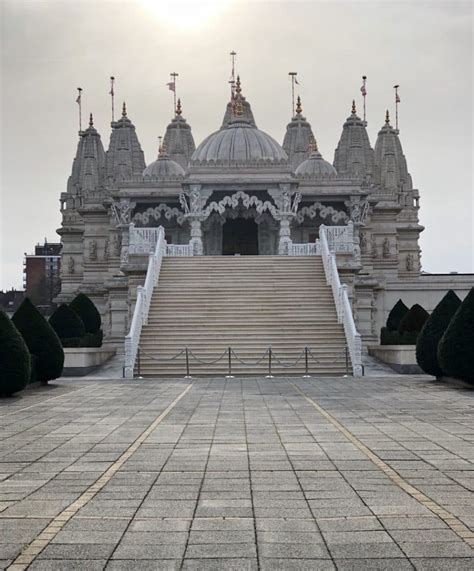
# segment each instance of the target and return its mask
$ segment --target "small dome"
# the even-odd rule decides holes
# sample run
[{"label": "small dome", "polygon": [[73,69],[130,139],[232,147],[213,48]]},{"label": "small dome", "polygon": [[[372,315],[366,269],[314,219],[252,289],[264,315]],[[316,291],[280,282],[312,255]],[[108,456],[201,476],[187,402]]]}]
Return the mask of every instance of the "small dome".
[{"label": "small dome", "polygon": [[183,178],[185,175],[185,171],[178,163],[174,161],[161,149],[160,150],[157,160],[147,166],[143,172],[143,177],[147,179],[170,179]]},{"label": "small dome", "polygon": [[310,143],[310,147],[309,149],[310,153],[309,157],[298,166],[295,171],[295,175],[302,178],[316,178],[321,177],[336,176],[337,172],[334,166],[324,159],[318,149],[314,138]]},{"label": "small dome", "polygon": [[280,145],[270,136],[254,127],[248,122],[242,120],[234,119],[224,128],[208,136],[198,147],[191,157],[191,163],[196,164],[205,163],[228,164],[245,164],[268,163],[279,164],[288,162],[288,156]]}]

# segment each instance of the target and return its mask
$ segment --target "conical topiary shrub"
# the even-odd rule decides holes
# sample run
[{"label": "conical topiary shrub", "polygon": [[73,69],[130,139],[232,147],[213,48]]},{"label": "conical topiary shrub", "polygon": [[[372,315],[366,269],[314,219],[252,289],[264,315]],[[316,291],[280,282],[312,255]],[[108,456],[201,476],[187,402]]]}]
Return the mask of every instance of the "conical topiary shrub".
[{"label": "conical topiary shrub", "polygon": [[63,346],[78,346],[86,333],[84,324],[75,311],[65,304],[61,304],[54,312],[49,319],[49,323],[53,328],[60,339]]},{"label": "conical topiary shrub", "polygon": [[76,312],[83,322],[85,327],[86,333],[96,333],[100,330],[101,324],[101,317],[96,307],[89,297],[83,293],[79,293],[69,305],[70,308]]},{"label": "conical topiary shrub", "polygon": [[398,331],[399,329],[400,323],[404,316],[409,312],[409,308],[405,305],[401,299],[399,299],[390,312],[386,324],[388,331]]},{"label": "conical topiary shrub", "polygon": [[443,372],[439,364],[438,357],[438,345],[452,318],[461,303],[459,297],[450,289],[433,311],[425,323],[417,339],[416,348],[416,356],[418,364],[425,373],[438,377],[442,376]]},{"label": "conical topiary shrub", "polygon": [[473,287],[455,313],[438,345],[438,357],[439,363],[444,375],[474,383],[474,289]]},{"label": "conical topiary shrub", "polygon": [[60,376],[62,372],[64,364],[64,352],[57,334],[29,299],[26,297],[13,316],[12,320],[22,336],[32,356],[36,357],[35,362],[35,370],[36,380],[45,383]]},{"label": "conical topiary shrub", "polygon": [[408,313],[401,319],[399,326],[399,332],[403,334],[403,333],[408,332],[414,332],[418,333],[420,332],[429,316],[429,314],[422,306],[418,304],[414,304],[410,309]]},{"label": "conical topiary shrub", "polygon": [[31,364],[29,351],[20,333],[7,315],[2,311],[0,311],[0,395],[6,395],[8,396],[25,388],[30,379],[31,371]]}]

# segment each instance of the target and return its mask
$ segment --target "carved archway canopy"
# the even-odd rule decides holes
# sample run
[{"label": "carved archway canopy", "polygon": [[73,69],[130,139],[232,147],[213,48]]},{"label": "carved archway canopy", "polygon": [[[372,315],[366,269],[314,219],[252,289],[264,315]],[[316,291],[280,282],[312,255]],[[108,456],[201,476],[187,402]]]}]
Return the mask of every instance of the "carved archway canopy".
[{"label": "carved archway canopy", "polygon": [[276,219],[278,215],[278,210],[274,204],[267,200],[263,201],[256,196],[251,196],[243,191],[239,191],[231,195],[225,196],[220,200],[210,202],[203,211],[203,217],[207,218],[212,212],[216,212],[222,216],[225,212],[229,210],[243,209],[248,210],[254,209],[257,215],[261,215],[265,212],[269,212]]},{"label": "carved archway canopy", "polygon": [[133,222],[145,226],[149,224],[150,219],[159,220],[163,217],[168,221],[175,218],[179,225],[183,225],[186,219],[183,211],[176,207],[171,207],[164,203],[162,203],[154,207],[150,207],[145,211],[136,213],[133,217]]},{"label": "carved archway canopy", "polygon": [[317,217],[330,221],[334,224],[338,224],[342,222],[346,224],[349,222],[349,217],[346,212],[337,210],[333,207],[329,205],[325,205],[319,202],[316,202],[311,205],[306,205],[301,207],[296,214],[295,219],[298,224],[303,224],[306,218],[312,220]]}]

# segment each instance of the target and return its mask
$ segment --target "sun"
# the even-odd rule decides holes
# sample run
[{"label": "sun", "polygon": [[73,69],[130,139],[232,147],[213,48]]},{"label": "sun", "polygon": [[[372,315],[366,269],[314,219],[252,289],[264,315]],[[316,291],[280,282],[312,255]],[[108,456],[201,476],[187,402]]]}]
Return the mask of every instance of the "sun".
[{"label": "sun", "polygon": [[174,27],[187,29],[198,28],[224,10],[233,0],[138,0],[142,5],[156,16],[163,24]]}]

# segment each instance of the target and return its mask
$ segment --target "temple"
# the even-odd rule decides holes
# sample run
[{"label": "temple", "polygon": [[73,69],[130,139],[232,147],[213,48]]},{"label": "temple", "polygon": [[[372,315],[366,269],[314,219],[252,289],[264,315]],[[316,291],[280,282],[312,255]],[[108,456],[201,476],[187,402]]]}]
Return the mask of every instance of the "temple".
[{"label": "temple", "polygon": [[400,295],[413,304],[423,298],[430,310],[452,284],[448,276],[430,276],[421,272],[419,237],[423,229],[419,222],[420,196],[411,179],[397,129],[391,125],[388,110],[373,148],[364,121],[359,117],[354,102],[344,123],[332,164],[319,153],[316,134],[304,113],[299,96],[293,117],[287,125],[282,145],[258,127],[250,104],[244,95],[241,80],[237,78],[220,127],[196,146],[179,100],[155,160],[147,166],[135,128],[124,104],[121,117],[113,123],[107,152],[90,116],[89,128],[81,131],[67,191],[61,194],[62,227],[58,230],[63,244],[61,270],[62,289],[58,301],[67,301],[79,291],[87,293],[99,307],[104,319],[106,340],[120,345],[129,330],[138,286],[143,285],[150,252],[155,248],[160,225],[165,230],[167,256],[311,256],[320,254],[320,229],[324,226],[342,282],[346,283],[355,323],[364,343],[375,342],[388,312]]}]

